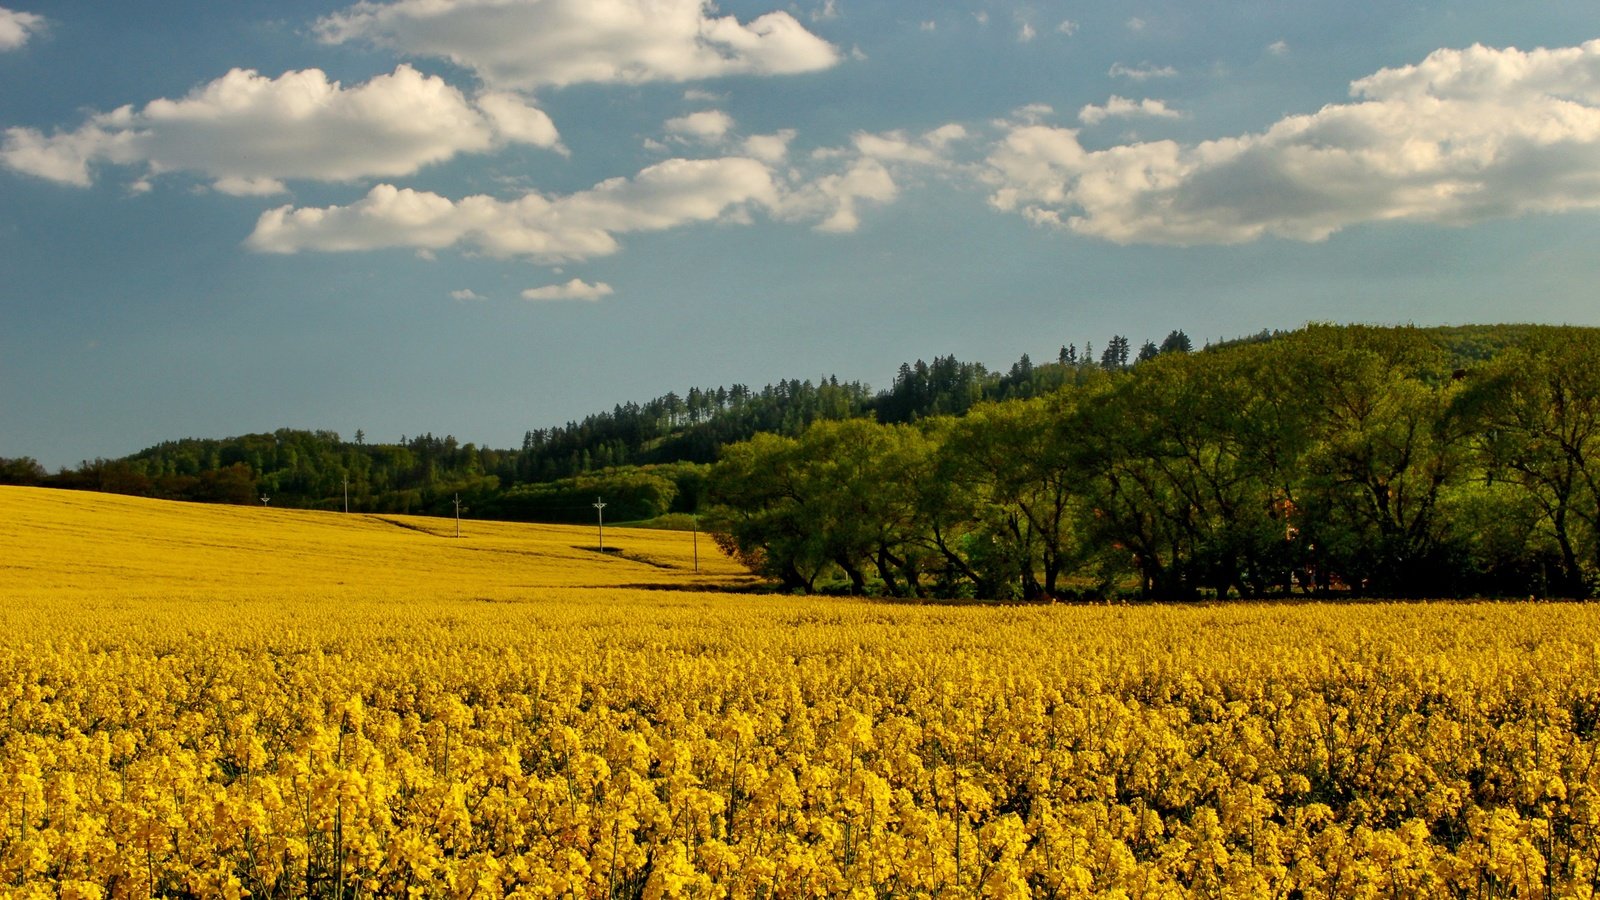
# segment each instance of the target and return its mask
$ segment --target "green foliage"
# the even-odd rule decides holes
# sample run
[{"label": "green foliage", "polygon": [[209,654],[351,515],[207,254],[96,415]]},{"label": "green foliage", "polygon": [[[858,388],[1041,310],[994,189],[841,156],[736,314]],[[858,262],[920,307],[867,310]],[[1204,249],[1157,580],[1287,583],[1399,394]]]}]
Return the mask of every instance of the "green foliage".
[{"label": "green foliage", "polygon": [[484,517],[504,520],[564,523],[588,523],[597,521],[596,500],[606,502],[604,512],[606,521],[625,522],[657,518],[668,513],[679,495],[679,485],[670,469],[651,467],[627,467],[602,471],[546,483],[519,485],[485,499],[477,512]]},{"label": "green foliage", "polygon": [[1318,324],[1194,349],[1182,330],[1141,346],[1134,365],[1127,337],[1114,336],[1097,356],[1091,344],[1064,346],[1054,362],[1036,364],[1025,354],[1003,374],[947,356],[905,365],[883,393],[834,379],[676,393],[528,434],[519,450],[499,451],[428,434],[394,443],[345,442],[334,432],[285,430],[227,439],[170,441],[121,460],[98,460],[49,476],[31,459],[0,460],[0,483],[36,484],[191,500],[343,509],[451,515],[458,496],[475,517],[592,523],[598,496],[611,523],[703,512],[720,545],[788,589],[919,596],[1044,598],[1129,591],[1165,599],[1351,592],[1397,596],[1480,594],[1590,596],[1600,585],[1600,339],[1596,330],[1539,326],[1377,327]]},{"label": "green foliage", "polygon": [[0,484],[27,486],[35,486],[41,484],[47,476],[46,470],[34,459],[30,457],[8,458],[0,457]]},{"label": "green foliage", "polygon": [[[1178,337],[1125,370],[1119,340],[1108,346],[1097,380],[1077,376],[1044,397],[974,405],[962,418],[925,418],[916,429],[859,422],[821,424],[794,438],[763,437],[729,448],[711,474],[710,493],[730,547],[791,588],[806,590],[842,578],[852,591],[1002,598],[1060,597],[1082,588],[1103,594],[1130,578],[1143,596],[1165,599],[1342,592],[1395,596],[1487,594],[1588,596],[1600,575],[1600,400],[1600,331],[1544,328],[1422,330],[1318,325],[1198,354],[1184,353]],[[1008,377],[1034,377],[1023,359]]]}]

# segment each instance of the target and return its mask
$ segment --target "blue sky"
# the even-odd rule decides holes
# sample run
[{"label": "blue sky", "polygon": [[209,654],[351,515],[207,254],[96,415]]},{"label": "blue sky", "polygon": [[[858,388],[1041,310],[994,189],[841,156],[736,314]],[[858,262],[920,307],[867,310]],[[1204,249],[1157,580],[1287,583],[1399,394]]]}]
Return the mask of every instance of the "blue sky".
[{"label": "blue sky", "polygon": [[1422,324],[1527,321],[1600,325],[1600,18],[1590,4],[1258,2],[697,2],[693,0],[383,0],[376,2],[0,1],[0,456],[34,456],[52,468],[185,436],[217,437],[284,427],[323,428],[385,441],[425,431],[496,447],[518,446],[522,433],[674,389],[837,375],[885,387],[899,362],[948,354],[998,367],[1122,333],[1138,343],[1180,327],[1199,341],[1324,320]]}]

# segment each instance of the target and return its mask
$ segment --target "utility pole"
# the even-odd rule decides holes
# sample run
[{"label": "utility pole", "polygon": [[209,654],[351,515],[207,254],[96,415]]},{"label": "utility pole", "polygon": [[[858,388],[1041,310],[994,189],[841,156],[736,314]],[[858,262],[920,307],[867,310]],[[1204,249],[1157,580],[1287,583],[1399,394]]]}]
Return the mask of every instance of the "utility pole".
[{"label": "utility pole", "polygon": [[264,507],[268,505],[270,499],[268,495],[263,494],[259,497]]},{"label": "utility pole", "polygon": [[462,508],[459,493],[455,493],[454,498],[456,525],[456,539],[461,537],[460,515]]},{"label": "utility pole", "polygon": [[344,511],[347,515],[349,512],[348,483],[348,477],[346,474],[343,479],[344,491]]},{"label": "utility pole", "polygon": [[699,574],[698,549],[698,513],[694,513],[692,517],[693,545],[694,572]]},{"label": "utility pole", "polygon": [[596,501],[593,505],[597,510],[598,531],[599,539],[599,550],[604,553],[603,513],[603,509],[607,504],[598,497]]}]

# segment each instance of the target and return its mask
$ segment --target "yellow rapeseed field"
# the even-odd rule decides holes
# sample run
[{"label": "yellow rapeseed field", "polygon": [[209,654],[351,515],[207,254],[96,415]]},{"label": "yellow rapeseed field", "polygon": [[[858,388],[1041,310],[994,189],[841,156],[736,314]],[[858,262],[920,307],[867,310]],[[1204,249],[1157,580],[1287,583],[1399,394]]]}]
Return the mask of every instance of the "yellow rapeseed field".
[{"label": "yellow rapeseed field", "polygon": [[1256,605],[1198,607],[938,606],[729,593],[743,576],[701,542],[702,575],[693,574],[689,534],[606,530],[619,555],[596,554],[593,530],[464,522],[459,540],[450,521],[199,506],[0,487],[0,895],[27,897],[971,897],[1592,897],[1600,880],[1600,613],[1585,605],[1480,604]]}]

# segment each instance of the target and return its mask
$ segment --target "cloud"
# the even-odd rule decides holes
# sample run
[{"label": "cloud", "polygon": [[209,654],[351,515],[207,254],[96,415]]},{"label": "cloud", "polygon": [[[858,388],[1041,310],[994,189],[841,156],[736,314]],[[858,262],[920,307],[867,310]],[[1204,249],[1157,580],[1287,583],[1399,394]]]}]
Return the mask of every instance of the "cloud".
[{"label": "cloud", "polygon": [[923,141],[929,146],[942,153],[951,143],[968,139],[970,135],[965,127],[956,123],[950,123],[932,130],[923,135]]},{"label": "cloud", "polygon": [[561,150],[558,131],[549,116],[541,110],[529,106],[517,95],[500,92],[485,92],[477,98],[476,105],[488,118],[495,132],[504,140]]},{"label": "cloud", "polygon": [[816,221],[815,230],[834,233],[850,233],[859,229],[862,204],[887,204],[897,199],[901,191],[894,172],[947,171],[953,167],[949,155],[951,145],[971,137],[960,124],[949,124],[915,136],[898,131],[878,133],[861,132],[853,135],[850,147],[820,149],[812,153],[812,161],[833,162],[837,168],[825,174],[815,173],[788,185],[776,214],[782,218]]},{"label": "cloud", "polygon": [[120,143],[126,144],[128,139],[90,124],[76,132],[59,134],[48,137],[34,129],[13,127],[6,130],[4,142],[0,142],[0,161],[13,170],[54,181],[86,187],[93,182],[89,172],[89,163],[97,157],[110,157]]},{"label": "cloud", "polygon": [[741,219],[750,206],[776,207],[780,194],[766,165],[751,159],[725,158],[706,160],[671,159],[646,168],[631,179],[613,178],[585,191],[554,198],[531,192],[508,202],[479,194],[456,201],[434,193],[380,184],[354,205],[320,208],[283,206],[263,213],[245,244],[254,250],[275,253],[360,251],[386,248],[439,249],[458,247],[498,257],[521,257],[548,264],[610,255],[620,249],[617,235],[670,229],[691,223]]},{"label": "cloud", "polygon": [[800,163],[788,164],[788,147],[796,135],[790,130],[745,139],[748,156],[707,159],[670,159],[646,168],[630,178],[614,178],[567,196],[547,196],[533,191],[508,200],[482,195],[454,199],[430,192],[380,183],[355,203],[317,208],[285,205],[261,214],[246,246],[265,253],[347,252],[397,248],[424,251],[453,249],[500,258],[522,258],[547,266],[616,254],[622,235],[671,229],[698,223],[748,224],[758,212],[782,221],[808,222],[821,231],[843,233],[858,229],[864,205],[889,203],[900,195],[895,173],[955,172],[951,149],[972,137],[962,125],[950,124],[914,136],[901,132],[857,133],[848,146],[816,150]]},{"label": "cloud", "polygon": [[782,205],[777,211],[781,217],[799,219],[821,219],[814,227],[819,231],[837,233],[856,232],[860,224],[858,206],[863,201],[887,203],[898,197],[898,188],[883,160],[858,155],[843,172],[820,177],[801,185],[785,197]]},{"label": "cloud", "polygon": [[883,132],[858,132],[851,136],[851,146],[814,149],[811,155],[814,160],[830,160],[866,158],[891,163],[906,163],[927,166],[942,167],[948,164],[947,149],[949,144],[970,137],[964,126],[952,123],[916,136],[898,130]]},{"label": "cloud", "polygon": [[1146,20],[1138,17],[1132,17],[1126,21],[1126,27],[1131,31],[1137,33],[1144,31],[1148,24]]},{"label": "cloud", "polygon": [[734,119],[724,111],[712,109],[700,111],[668,120],[664,127],[670,134],[707,143],[714,143],[723,139],[734,127]]},{"label": "cloud", "polygon": [[813,22],[833,20],[838,18],[840,14],[837,7],[837,0],[823,0],[822,4],[810,14],[810,18]]},{"label": "cloud", "polygon": [[484,93],[474,103],[441,79],[401,64],[394,72],[348,88],[315,69],[288,72],[276,79],[238,68],[176,100],[163,99],[93,115],[76,130],[49,134],[26,128],[9,128],[0,147],[0,160],[12,169],[59,182],[83,186],[90,185],[95,164],[142,165],[152,175],[178,170],[198,172],[211,178],[219,192],[255,195],[283,191],[283,179],[334,181],[407,175],[462,153],[485,152],[513,142],[559,149],[557,130],[546,115],[510,94]]},{"label": "cloud", "polygon": [[1155,78],[1164,78],[1173,77],[1178,74],[1176,69],[1170,66],[1157,67],[1147,62],[1133,67],[1117,62],[1112,65],[1108,71],[1110,77],[1126,78],[1137,82],[1141,82]]},{"label": "cloud", "polygon": [[1058,33],[1068,36],[1072,36],[1076,34],[1079,28],[1079,24],[1075,21],[1070,19],[1061,21],[1057,27]]},{"label": "cloud", "polygon": [[315,31],[327,43],[364,41],[390,47],[411,55],[447,59],[472,71],[492,87],[522,90],[590,82],[635,84],[656,81],[682,81],[738,74],[782,75],[830,68],[841,59],[836,47],[811,33],[786,11],[769,12],[743,24],[733,17],[712,17],[710,0],[396,0],[390,3],[362,2],[318,21]]},{"label": "cloud", "polygon": [[487,299],[483,296],[470,289],[451,290],[450,296],[455,300],[459,302],[468,302],[481,301]]},{"label": "cloud", "polygon": [[1029,23],[1024,22],[1020,26],[1017,38],[1018,42],[1023,43],[1031,42],[1035,38],[1037,34],[1033,26]]},{"label": "cloud", "polygon": [[1146,117],[1175,119],[1182,118],[1182,113],[1167,107],[1164,100],[1146,98],[1136,101],[1113,94],[1104,106],[1086,105],[1079,111],[1079,118],[1085,125],[1095,125],[1109,118]]},{"label": "cloud", "polygon": [[[216,180],[213,184],[214,189],[221,193],[233,196],[270,196],[286,192],[287,188],[281,181],[273,178],[258,177],[254,178],[246,177],[227,176]],[[141,179],[134,190],[139,193],[144,193],[153,189],[149,181]]]},{"label": "cloud", "polygon": [[775,133],[763,135],[754,135],[746,138],[743,144],[743,150],[746,154],[769,164],[779,164],[787,158],[789,145],[796,136],[796,131],[792,129],[784,129]]},{"label": "cloud", "polygon": [[1280,57],[1287,56],[1290,51],[1290,47],[1286,41],[1282,40],[1278,40],[1269,45],[1267,48],[1268,53],[1274,56]]},{"label": "cloud", "polygon": [[[1054,114],[1054,109],[1049,104],[1039,103],[1031,103],[1012,111],[1011,116],[1017,121],[1024,124],[1035,124]],[[1009,123],[1005,119],[996,120],[995,124],[1000,127],[1007,127]]]},{"label": "cloud", "polygon": [[41,32],[46,22],[40,15],[0,7],[0,51],[9,51],[19,49],[25,45],[31,37]]},{"label": "cloud", "polygon": [[594,302],[613,294],[614,290],[609,284],[602,282],[589,284],[576,277],[566,282],[521,291],[521,297],[526,301],[580,300]]},{"label": "cloud", "polygon": [[1269,236],[1315,242],[1351,225],[1399,220],[1457,225],[1528,214],[1600,208],[1600,39],[1575,47],[1525,51],[1479,47],[1436,50],[1420,64],[1383,70],[1351,84],[1352,102],[1328,105],[1313,114],[1286,117],[1262,132],[1185,145],[1168,140],[1085,151],[1072,130],[1035,125],[1014,127],[987,158],[993,205],[1041,223],[1122,243],[1234,244]]},{"label": "cloud", "polygon": [[932,132],[920,138],[912,138],[899,131],[878,133],[861,132],[854,135],[851,140],[856,152],[860,157],[886,162],[902,162],[926,165],[937,165],[943,161],[943,144],[949,141],[942,133],[935,138]]}]

